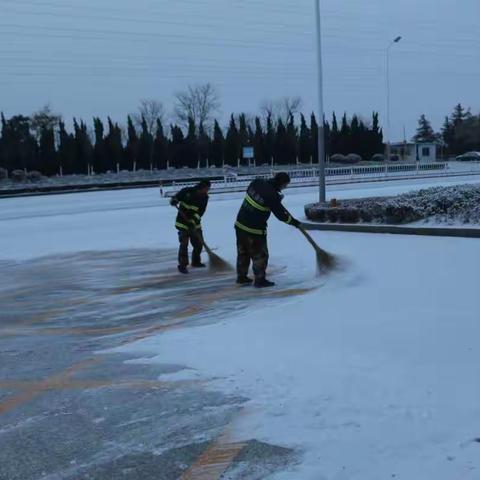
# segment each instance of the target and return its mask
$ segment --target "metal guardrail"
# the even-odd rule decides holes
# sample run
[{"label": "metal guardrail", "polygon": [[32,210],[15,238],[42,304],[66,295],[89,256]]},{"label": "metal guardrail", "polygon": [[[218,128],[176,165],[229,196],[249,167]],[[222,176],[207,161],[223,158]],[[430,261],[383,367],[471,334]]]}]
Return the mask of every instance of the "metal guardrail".
[{"label": "metal guardrail", "polygon": [[[326,169],[326,175],[327,183],[332,184],[340,182],[352,182],[360,180],[376,180],[396,178],[411,178],[417,175],[426,176],[430,174],[437,176],[443,173],[448,176],[449,167],[447,162],[438,162],[436,163],[428,163],[394,164],[375,166],[352,166]],[[224,176],[223,180],[216,180],[212,181],[211,193],[225,193],[245,190],[251,181],[257,178],[271,178],[274,172],[253,175],[240,175],[232,173]],[[292,181],[290,187],[312,186],[318,184],[319,172],[315,167],[307,169],[293,169],[288,172]],[[170,197],[183,188],[194,186],[197,182],[173,182],[168,186],[160,186],[161,196]]]}]

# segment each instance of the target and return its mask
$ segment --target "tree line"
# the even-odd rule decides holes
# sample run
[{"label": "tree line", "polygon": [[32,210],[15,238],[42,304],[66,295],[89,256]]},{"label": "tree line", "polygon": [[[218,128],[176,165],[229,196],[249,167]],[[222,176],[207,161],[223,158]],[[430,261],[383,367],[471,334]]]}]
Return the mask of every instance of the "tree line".
[{"label": "tree line", "polygon": [[[280,100],[262,102],[259,115],[231,115],[228,125],[222,127],[215,117],[220,107],[219,96],[214,86],[208,83],[204,85],[192,86],[176,95],[172,122],[167,122],[163,104],[155,100],[142,100],[137,113],[128,115],[126,125],[122,126],[108,117],[106,122],[96,116],[90,125],[74,118],[72,127],[67,129],[64,120],[47,106],[30,116],[16,115],[7,119],[2,113],[0,117],[0,168],[7,170],[37,171],[44,175],[101,173],[110,171],[208,167],[237,166],[243,161],[243,147],[253,147],[256,165],[275,164],[316,163],[318,159],[318,120],[313,113],[307,117],[301,113],[301,98],[288,96]],[[378,113],[374,112],[368,121],[355,114],[350,119],[345,112],[339,121],[335,113],[324,124],[326,155],[355,153],[367,161],[385,149]],[[470,150],[480,150],[480,116],[476,116],[459,104],[445,120],[441,132],[435,132],[425,115],[421,116],[414,140],[420,142],[438,142],[449,155],[458,154]]]},{"label": "tree line", "polygon": [[[1,114],[0,167],[10,171],[17,169],[29,171],[38,171],[44,175],[102,173],[107,171],[218,166],[236,166],[242,163],[243,147],[253,147],[256,165],[275,164],[279,165],[318,162],[318,121],[313,113],[307,119],[303,114],[295,115],[290,112],[286,120],[269,112],[265,119],[258,116],[251,118],[244,114],[231,115],[228,126],[224,129],[216,119],[210,127],[198,122],[191,116],[186,117],[184,126],[174,123],[167,127],[160,117],[153,120],[144,115],[128,116],[125,129],[108,117],[106,124],[101,118],[94,118],[92,127],[83,121],[73,120],[73,130],[68,130],[61,118],[46,108],[30,117],[17,115],[7,119]],[[366,123],[355,114],[350,120],[345,113],[339,123],[334,113],[331,121],[325,121],[326,154],[339,153],[345,154],[356,153],[369,160],[373,154],[383,152],[383,134],[379,124],[378,113],[373,113],[371,124]]]},{"label": "tree line", "polygon": [[446,116],[440,132],[435,132],[425,114],[421,115],[418,122],[418,128],[413,140],[419,142],[435,142],[440,144],[448,155],[457,155],[462,154],[468,151],[480,151],[480,115],[475,115],[471,113],[470,109],[467,109],[460,104],[457,104],[450,115]]}]

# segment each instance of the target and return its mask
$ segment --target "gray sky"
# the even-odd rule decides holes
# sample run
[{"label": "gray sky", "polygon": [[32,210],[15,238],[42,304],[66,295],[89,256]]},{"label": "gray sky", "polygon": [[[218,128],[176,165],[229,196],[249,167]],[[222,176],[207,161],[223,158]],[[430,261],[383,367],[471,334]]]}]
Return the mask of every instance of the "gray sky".
[{"label": "gray sky", "polygon": [[[0,0],[0,108],[7,115],[18,113],[28,114],[48,103],[67,118],[75,116],[89,121],[93,115],[110,116],[123,123],[127,112],[134,111],[142,98],[158,98],[170,108],[173,94],[187,85],[211,81],[221,92],[223,119],[232,111],[255,113],[262,100],[287,95],[302,95],[306,114],[316,108],[316,64],[314,37],[314,0]],[[402,139],[405,124],[409,138],[414,132],[418,116],[425,112],[437,129],[445,116],[458,101],[480,112],[480,0],[322,0],[325,82],[325,108],[329,117],[332,110],[370,116],[371,111],[378,110],[385,119],[385,50],[392,38],[401,34],[404,39],[391,50],[392,101],[392,138]]]}]

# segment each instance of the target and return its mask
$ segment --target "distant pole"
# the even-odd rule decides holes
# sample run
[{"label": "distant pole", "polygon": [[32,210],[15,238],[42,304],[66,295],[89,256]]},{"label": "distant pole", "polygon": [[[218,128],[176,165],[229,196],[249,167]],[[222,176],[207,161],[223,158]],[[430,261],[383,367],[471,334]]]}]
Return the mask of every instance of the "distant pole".
[{"label": "distant pole", "polygon": [[386,51],[386,81],[387,101],[386,99],[387,107],[387,153],[386,157],[387,163],[390,159],[391,143],[391,137],[390,114],[390,56],[390,52],[391,48],[394,44],[399,43],[402,38],[403,37],[399,36],[392,40],[389,44]]},{"label": "distant pole", "polygon": [[322,204],[326,202],[325,162],[325,149],[324,126],[323,84],[323,73],[322,50],[321,21],[320,0],[315,0],[316,14],[317,47],[318,65],[318,76],[317,80],[318,88],[318,147],[319,179],[319,200]]}]

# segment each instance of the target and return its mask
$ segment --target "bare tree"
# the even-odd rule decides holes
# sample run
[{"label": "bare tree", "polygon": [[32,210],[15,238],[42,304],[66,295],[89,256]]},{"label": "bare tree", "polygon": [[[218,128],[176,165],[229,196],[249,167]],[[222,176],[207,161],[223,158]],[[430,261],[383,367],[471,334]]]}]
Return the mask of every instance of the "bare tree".
[{"label": "bare tree", "polygon": [[291,97],[287,96],[276,100],[264,100],[260,106],[261,113],[265,121],[269,117],[276,121],[280,119],[285,123],[287,123],[291,115],[296,116],[300,111],[303,103],[301,97],[297,96]]},{"label": "bare tree", "polygon": [[39,110],[31,115],[30,125],[36,136],[39,140],[42,131],[45,130],[54,129],[59,123],[62,119],[61,115],[52,112],[50,105],[47,104]]},{"label": "bare tree", "polygon": [[187,91],[177,93],[175,96],[176,102],[174,110],[174,114],[178,122],[184,125],[188,125],[188,119],[192,118],[198,126],[201,124],[208,129],[213,121],[213,114],[219,111],[220,105],[220,97],[216,88],[210,82],[203,85],[189,86]]},{"label": "bare tree", "polygon": [[142,119],[145,119],[148,128],[148,132],[152,135],[154,134],[156,129],[157,119],[164,123],[165,117],[165,110],[164,106],[162,102],[154,99],[142,99],[139,106],[137,113],[131,115],[134,123],[136,127],[140,129],[142,125]]}]

